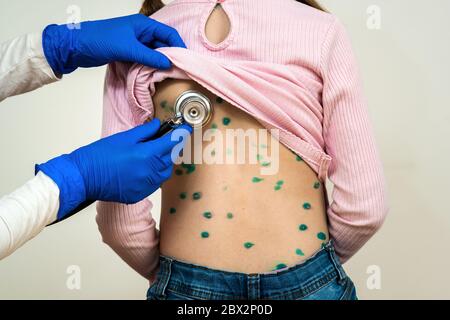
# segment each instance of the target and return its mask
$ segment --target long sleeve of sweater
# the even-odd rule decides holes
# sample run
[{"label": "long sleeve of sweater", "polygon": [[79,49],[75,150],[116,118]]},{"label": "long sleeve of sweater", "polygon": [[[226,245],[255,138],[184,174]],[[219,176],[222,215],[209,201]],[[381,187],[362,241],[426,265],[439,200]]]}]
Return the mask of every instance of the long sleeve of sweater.
[{"label": "long sleeve of sweater", "polygon": [[386,216],[388,209],[385,179],[372,128],[365,99],[362,90],[362,83],[349,38],[343,26],[339,21],[335,20],[330,29],[327,37],[323,46],[322,65],[323,91],[322,98],[324,118],[323,123],[323,134],[327,153],[332,159],[328,172],[328,176],[333,185],[332,201],[328,207],[329,230],[342,262],[346,261],[368,241],[381,226]]}]

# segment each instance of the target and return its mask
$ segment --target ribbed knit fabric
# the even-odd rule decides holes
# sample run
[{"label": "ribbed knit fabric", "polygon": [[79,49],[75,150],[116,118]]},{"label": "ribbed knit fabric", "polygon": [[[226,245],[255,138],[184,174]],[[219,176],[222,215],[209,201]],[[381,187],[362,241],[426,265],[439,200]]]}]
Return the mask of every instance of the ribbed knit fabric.
[{"label": "ribbed knit fabric", "polygon": [[[155,19],[176,28],[189,48],[159,48],[175,64],[171,70],[162,71],[137,65],[116,63],[109,66],[105,82],[103,135],[107,136],[143,123],[153,112],[152,96],[155,90],[155,83],[167,78],[192,79],[222,98],[256,118],[266,127],[280,129],[280,142],[301,156],[324,182],[328,176],[334,186],[331,202],[327,206],[330,233],[341,261],[345,263],[379,229],[388,211],[386,184],[363,93],[358,69],[349,38],[342,24],[333,15],[316,10],[293,0],[176,0],[151,16]],[[97,221],[104,240],[132,267],[146,278],[153,279],[158,263],[158,231],[150,214],[151,204],[146,200],[134,205],[128,206],[119,204],[99,203]],[[207,20],[216,2],[220,2],[231,23],[231,31],[227,38],[218,45],[207,40],[204,30]]]}]

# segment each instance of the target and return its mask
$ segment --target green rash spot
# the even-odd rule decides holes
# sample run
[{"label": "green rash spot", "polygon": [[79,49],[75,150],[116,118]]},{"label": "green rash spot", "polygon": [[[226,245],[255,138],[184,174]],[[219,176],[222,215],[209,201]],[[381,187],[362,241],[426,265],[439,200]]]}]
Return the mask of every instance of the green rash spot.
[{"label": "green rash spot", "polygon": [[320,232],[317,234],[317,238],[323,241],[324,240],[326,240],[326,234],[322,232]]},{"label": "green rash spot", "polygon": [[249,249],[253,247],[254,245],[254,244],[250,242],[246,242],[245,244],[244,242],[244,247],[247,249]]},{"label": "green rash spot", "polygon": [[183,171],[180,169],[176,169],[175,172],[176,175],[179,176],[183,175]]},{"label": "green rash spot", "polygon": [[297,248],[295,252],[296,254],[300,256],[304,256],[304,254],[302,250]]},{"label": "green rash spot", "polygon": [[204,238],[208,238],[209,237],[209,233],[205,231],[203,232],[201,232],[201,237]]},{"label": "green rash spot", "polygon": [[176,209],[174,208],[170,208],[169,213],[171,214],[175,214],[176,213]]},{"label": "green rash spot", "polygon": [[303,160],[302,157],[301,157],[297,155],[296,156],[296,161],[300,161],[299,162]]},{"label": "green rash spot", "polygon": [[223,103],[224,100],[220,97],[217,97],[216,100],[217,103],[219,104]]},{"label": "green rash spot", "polygon": [[263,181],[264,179],[263,178],[253,177],[252,180],[253,183],[258,183]]},{"label": "green rash spot", "polygon": [[306,210],[312,209],[311,208],[311,204],[307,202],[306,202],[301,206]]},{"label": "green rash spot", "polygon": [[267,167],[271,165],[271,162],[264,162],[260,164],[264,167]]},{"label": "green rash spot", "polygon": [[284,183],[284,181],[283,180],[279,180],[276,184],[276,186],[274,188],[275,191],[277,191],[281,190],[282,186]]},{"label": "green rash spot", "polygon": [[211,156],[215,156],[216,155],[216,151],[214,150],[211,151]]},{"label": "green rash spot", "polygon": [[231,213],[227,213],[227,217],[228,219],[232,219],[233,218],[233,214]]},{"label": "green rash spot", "polygon": [[308,229],[307,225],[303,224],[302,223],[299,227],[299,230],[302,231],[306,231]]},{"label": "green rash spot", "polygon": [[313,186],[315,190],[316,189],[319,189],[321,184],[319,183],[321,182],[316,181],[318,182],[315,182]]},{"label": "green rash spot", "polygon": [[211,129],[217,129],[218,128],[217,124],[213,123],[211,126]]},{"label": "green rash spot", "polygon": [[171,112],[171,110],[170,106],[169,106],[167,101],[162,101],[160,104],[161,108],[167,113]]},{"label": "green rash spot", "polygon": [[203,215],[205,218],[210,219],[212,218],[212,213],[210,212],[204,212]]},{"label": "green rash spot", "polygon": [[185,169],[187,174],[189,174],[193,173],[196,169],[196,165],[194,164],[188,164],[182,163],[181,166]]},{"label": "green rash spot", "polygon": [[259,154],[258,153],[256,157],[258,162],[262,160],[264,158]]},{"label": "green rash spot", "polygon": [[192,197],[193,197],[193,200],[197,200],[201,199],[202,195],[201,192],[195,192]]},{"label": "green rash spot", "polygon": [[223,121],[223,125],[228,126],[230,124],[231,120],[230,118],[226,117],[224,117],[222,123]]},{"label": "green rash spot", "polygon": [[180,198],[181,199],[186,199],[187,197],[187,193],[186,192],[182,192],[182,194],[181,192],[179,196]]},{"label": "green rash spot", "polygon": [[287,265],[283,263],[279,263],[281,264],[277,264],[276,267],[271,271],[279,270],[287,267]]}]

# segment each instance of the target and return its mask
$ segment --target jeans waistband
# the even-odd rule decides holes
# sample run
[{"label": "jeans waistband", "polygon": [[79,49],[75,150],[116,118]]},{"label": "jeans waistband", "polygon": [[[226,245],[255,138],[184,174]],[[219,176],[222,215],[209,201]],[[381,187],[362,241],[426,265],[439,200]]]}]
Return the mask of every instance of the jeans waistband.
[{"label": "jeans waistband", "polygon": [[181,295],[198,299],[212,300],[241,299],[292,299],[299,296],[305,296],[319,289],[331,281],[336,279],[340,284],[348,278],[336,254],[332,241],[328,241],[316,254],[299,264],[279,270],[263,273],[254,273],[250,274],[218,270],[194,264],[183,262],[161,255],[155,290],[155,295],[164,296],[168,290]]}]

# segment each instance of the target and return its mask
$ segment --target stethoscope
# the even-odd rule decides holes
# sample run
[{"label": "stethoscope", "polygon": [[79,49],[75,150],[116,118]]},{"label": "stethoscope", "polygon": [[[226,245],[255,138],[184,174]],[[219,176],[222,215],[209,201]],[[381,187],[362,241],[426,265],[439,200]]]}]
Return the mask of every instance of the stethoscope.
[{"label": "stethoscope", "polygon": [[212,105],[210,99],[202,93],[195,90],[189,90],[182,93],[176,100],[174,104],[174,116],[164,121],[161,125],[159,130],[152,138],[152,140],[161,137],[174,129],[184,123],[188,124],[195,129],[205,127],[212,117],[213,111]]}]

